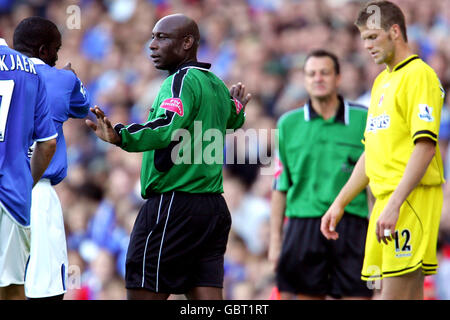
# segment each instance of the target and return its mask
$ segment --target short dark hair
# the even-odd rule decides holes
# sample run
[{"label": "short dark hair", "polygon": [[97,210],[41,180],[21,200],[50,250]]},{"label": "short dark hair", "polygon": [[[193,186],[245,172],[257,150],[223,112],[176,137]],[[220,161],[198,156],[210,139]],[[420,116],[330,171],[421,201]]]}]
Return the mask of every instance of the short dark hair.
[{"label": "short dark hair", "polygon": [[340,65],[338,59],[336,55],[326,50],[322,49],[318,49],[311,51],[306,57],[304,63],[305,66],[310,57],[328,57],[333,61],[335,73],[338,75],[340,74]]},{"label": "short dark hair", "polygon": [[51,21],[41,17],[34,16],[26,18],[19,23],[14,32],[13,39],[13,43],[14,49],[21,52],[30,50],[34,51],[39,49],[41,45],[49,46],[60,34],[58,29],[56,25]]},{"label": "short dark hair", "polygon": [[377,6],[380,10],[380,19],[381,27],[386,31],[395,24],[399,26],[403,37],[406,42],[408,41],[407,37],[406,24],[404,15],[400,8],[395,4],[389,1],[370,1],[363,6],[360,10],[356,19],[355,24],[357,27],[361,27],[367,24],[367,20],[372,16],[373,12],[367,9],[371,6]]}]

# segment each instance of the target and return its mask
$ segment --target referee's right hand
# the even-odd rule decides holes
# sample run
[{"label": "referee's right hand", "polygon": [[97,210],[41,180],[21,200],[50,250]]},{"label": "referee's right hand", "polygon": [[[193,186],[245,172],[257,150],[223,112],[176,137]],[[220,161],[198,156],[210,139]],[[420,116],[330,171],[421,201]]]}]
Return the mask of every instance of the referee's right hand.
[{"label": "referee's right hand", "polygon": [[114,129],[111,123],[102,110],[97,106],[93,107],[95,108],[90,108],[90,111],[95,114],[97,119],[97,124],[87,118],[85,121],[86,125],[102,140],[116,145],[120,145],[121,138]]}]

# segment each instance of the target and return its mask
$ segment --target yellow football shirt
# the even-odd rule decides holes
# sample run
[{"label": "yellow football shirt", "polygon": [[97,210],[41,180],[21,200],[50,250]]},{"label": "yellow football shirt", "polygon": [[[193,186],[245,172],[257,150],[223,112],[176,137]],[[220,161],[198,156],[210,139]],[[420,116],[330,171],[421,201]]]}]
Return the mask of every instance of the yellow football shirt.
[{"label": "yellow football shirt", "polygon": [[441,112],[444,99],[444,91],[437,76],[431,67],[430,67],[416,55],[412,55],[395,66],[392,71],[387,69],[379,74],[373,85],[364,138],[366,161],[365,166],[371,189],[375,196],[382,195],[394,191],[401,179],[417,139],[423,137],[428,137],[436,142],[436,153],[419,185],[439,185],[444,183],[442,160],[437,142],[438,138]]}]

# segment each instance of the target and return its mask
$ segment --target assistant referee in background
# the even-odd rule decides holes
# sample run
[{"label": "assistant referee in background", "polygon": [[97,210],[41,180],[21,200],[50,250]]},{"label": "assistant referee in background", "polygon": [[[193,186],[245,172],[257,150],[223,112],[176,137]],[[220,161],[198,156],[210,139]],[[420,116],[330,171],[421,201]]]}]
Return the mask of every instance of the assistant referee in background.
[{"label": "assistant referee in background", "polygon": [[[363,191],[347,206],[345,219],[340,227],[343,236],[336,242],[329,242],[320,232],[321,219],[339,191],[349,178],[353,169],[363,150],[362,140],[367,116],[367,108],[348,101],[338,94],[338,88],[340,81],[340,68],[338,59],[333,53],[323,50],[315,50],[307,56],[304,68],[305,87],[311,97],[304,106],[284,114],[278,121],[280,170],[276,174],[272,196],[271,224],[269,258],[276,266],[276,280],[282,299],[296,298],[301,299],[350,298],[369,298],[373,294],[359,277],[362,266],[367,225],[368,207],[367,193]],[[289,218],[284,234],[283,225],[284,217]]]}]

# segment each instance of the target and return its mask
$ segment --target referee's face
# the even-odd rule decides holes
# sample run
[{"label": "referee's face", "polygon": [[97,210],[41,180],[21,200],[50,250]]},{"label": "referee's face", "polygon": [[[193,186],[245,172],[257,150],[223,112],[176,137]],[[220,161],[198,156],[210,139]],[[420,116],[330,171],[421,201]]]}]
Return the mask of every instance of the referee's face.
[{"label": "referee's face", "polygon": [[149,46],[151,52],[150,56],[155,67],[162,70],[174,70],[186,57],[186,52],[183,48],[183,41],[185,37],[180,34],[179,28],[172,24],[167,20],[161,19],[155,26],[152,32],[152,39]]},{"label": "referee's face", "polygon": [[304,67],[305,83],[305,87],[310,97],[315,98],[322,99],[327,98],[337,93],[337,88],[340,80],[340,76],[336,73],[333,60],[327,56],[319,57],[311,56],[306,62]]},{"label": "referee's face", "polygon": [[389,64],[392,60],[395,52],[394,48],[394,43],[388,31],[386,31],[383,29],[371,29],[364,27],[359,28],[364,45],[365,49],[369,52],[375,63],[380,64],[384,63]]}]

